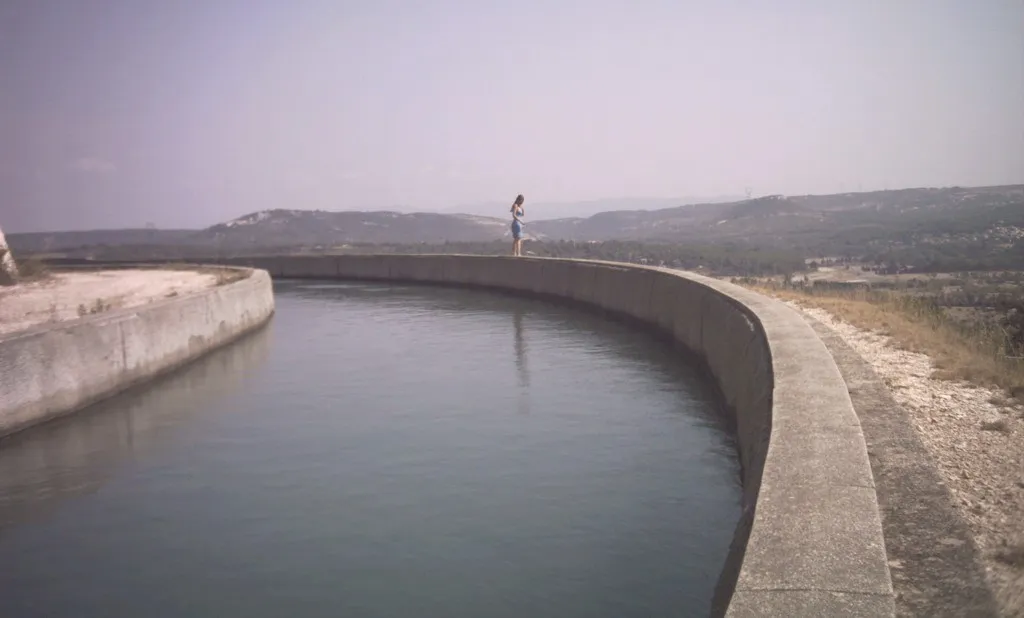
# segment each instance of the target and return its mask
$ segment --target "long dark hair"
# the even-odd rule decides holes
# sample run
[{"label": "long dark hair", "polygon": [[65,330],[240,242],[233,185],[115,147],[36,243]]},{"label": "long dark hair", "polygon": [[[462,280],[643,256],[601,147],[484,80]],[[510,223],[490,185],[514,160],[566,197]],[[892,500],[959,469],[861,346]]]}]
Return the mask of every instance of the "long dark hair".
[{"label": "long dark hair", "polygon": [[510,209],[510,212],[514,212],[517,206],[521,206],[524,202],[525,198],[522,194],[518,194],[513,204]]}]

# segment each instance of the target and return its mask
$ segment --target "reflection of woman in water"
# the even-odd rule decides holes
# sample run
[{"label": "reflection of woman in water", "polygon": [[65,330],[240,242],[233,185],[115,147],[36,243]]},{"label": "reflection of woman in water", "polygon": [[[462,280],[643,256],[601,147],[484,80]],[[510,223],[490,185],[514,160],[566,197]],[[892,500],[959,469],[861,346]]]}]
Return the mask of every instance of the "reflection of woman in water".
[{"label": "reflection of woman in water", "polygon": [[523,332],[523,309],[515,308],[513,315],[514,337],[516,364],[519,375],[520,386],[525,387],[529,385],[529,378],[526,366],[526,359],[525,342]]},{"label": "reflection of woman in water", "polygon": [[513,216],[511,227],[513,238],[513,256],[521,256],[522,230],[522,222],[520,217],[524,216],[524,210],[523,208],[524,198],[523,194],[519,194],[516,198],[510,210]]},{"label": "reflection of woman in water", "polygon": [[516,307],[513,311],[514,343],[515,353],[515,360],[519,379],[518,400],[518,409],[521,414],[529,414],[530,410],[529,393],[528,387],[530,382],[526,364],[526,347],[523,329],[523,320],[524,312],[522,308]]}]

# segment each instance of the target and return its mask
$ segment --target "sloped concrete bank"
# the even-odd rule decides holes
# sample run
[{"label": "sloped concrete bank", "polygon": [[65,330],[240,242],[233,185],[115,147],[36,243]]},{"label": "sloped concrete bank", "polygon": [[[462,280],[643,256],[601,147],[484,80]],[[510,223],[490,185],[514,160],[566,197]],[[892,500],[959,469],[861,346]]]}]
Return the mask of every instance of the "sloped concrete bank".
[{"label": "sloped concrete bank", "polygon": [[79,409],[185,364],[265,324],[274,312],[272,282],[267,271],[255,270],[248,277],[192,294],[157,301],[143,306],[113,311],[55,324],[48,324],[0,336],[0,437]]},{"label": "sloped concrete bank", "polygon": [[439,255],[384,255],[376,256],[291,256],[221,260],[225,263],[263,268],[276,277],[396,281],[485,287],[570,300],[643,321],[697,354],[717,381],[735,421],[743,474],[743,513],[715,593],[715,614],[730,616],[893,616],[894,601],[875,489],[862,430],[837,365],[816,333],[795,311],[774,300],[721,281],[667,269],[578,260]]}]

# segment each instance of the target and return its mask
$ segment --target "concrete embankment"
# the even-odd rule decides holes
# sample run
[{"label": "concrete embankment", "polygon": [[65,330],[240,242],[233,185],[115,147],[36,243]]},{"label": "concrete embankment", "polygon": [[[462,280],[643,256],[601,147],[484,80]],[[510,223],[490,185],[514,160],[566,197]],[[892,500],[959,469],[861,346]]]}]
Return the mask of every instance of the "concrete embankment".
[{"label": "concrete embankment", "polygon": [[75,422],[49,423],[10,437],[0,445],[4,474],[0,475],[0,494],[7,499],[0,503],[0,538],[12,527],[39,520],[67,501],[95,492],[121,469],[121,464],[172,443],[181,437],[189,421],[208,413],[214,402],[230,393],[247,387],[246,380],[258,372],[269,356],[271,329],[268,325],[240,338],[229,346],[222,346],[185,367],[110,400],[99,402]]},{"label": "concrete embankment", "polygon": [[69,321],[46,324],[0,336],[0,437],[76,410],[187,363],[265,324],[274,312],[272,283],[267,271],[246,271],[247,277],[193,293],[165,299],[140,306],[100,313]]},{"label": "concrete embankment", "polygon": [[225,261],[265,269],[274,277],[355,279],[477,286],[571,300],[651,324],[702,358],[717,381],[735,421],[743,473],[743,514],[716,590],[715,613],[731,616],[893,616],[894,600],[873,479],[862,430],[837,365],[816,333],[795,311],[774,300],[721,281],[665,269],[576,260],[437,255],[385,256],[307,256],[251,258]]}]

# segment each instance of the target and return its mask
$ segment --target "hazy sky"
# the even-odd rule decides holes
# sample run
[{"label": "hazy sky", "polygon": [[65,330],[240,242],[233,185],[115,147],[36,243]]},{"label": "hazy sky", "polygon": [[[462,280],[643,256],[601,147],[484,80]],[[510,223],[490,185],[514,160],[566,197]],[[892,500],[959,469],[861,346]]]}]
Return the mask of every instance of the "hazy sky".
[{"label": "hazy sky", "polygon": [[197,227],[265,208],[436,209],[480,202],[510,201],[520,191],[535,203],[630,196],[662,197],[753,193],[814,193],[887,187],[996,184],[1024,182],[1024,0],[780,0],[750,1],[390,0],[0,0],[0,224],[7,232],[128,226]]}]

